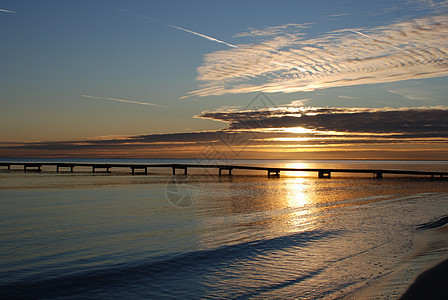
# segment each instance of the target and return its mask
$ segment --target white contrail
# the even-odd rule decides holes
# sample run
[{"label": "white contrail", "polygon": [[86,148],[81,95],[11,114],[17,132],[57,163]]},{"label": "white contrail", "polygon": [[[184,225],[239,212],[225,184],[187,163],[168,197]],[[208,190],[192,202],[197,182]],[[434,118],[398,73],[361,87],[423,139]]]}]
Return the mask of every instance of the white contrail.
[{"label": "white contrail", "polygon": [[[360,35],[371,39],[374,40],[376,39],[368,35],[358,31],[354,30],[349,30],[349,31]],[[407,52],[407,51],[391,45],[389,45],[390,47],[400,51]]]},{"label": "white contrail", "polygon": [[215,42],[224,44],[230,47],[237,48],[237,46],[218,39],[199,33],[188,29],[173,25],[168,23],[164,23],[159,21],[155,19],[135,12],[120,8],[120,10],[149,20],[168,26],[177,29],[196,35]]},{"label": "white contrail", "polygon": [[371,39],[374,39],[372,37],[368,35],[358,31],[354,30],[349,30],[349,31],[363,36],[367,37]]},{"label": "white contrail", "polygon": [[0,12],[13,13],[17,13],[14,11],[12,11],[4,9],[0,9]]},{"label": "white contrail", "polygon": [[121,102],[126,103],[136,104],[143,105],[160,107],[167,108],[166,106],[156,104],[152,103],[135,101],[131,100],[119,99],[118,98],[102,97],[87,95],[83,94],[82,97],[94,99],[99,99],[113,101]]},{"label": "white contrail", "polygon": [[223,41],[217,39],[203,34],[199,33],[183,28],[173,25],[169,24],[165,24],[167,25],[177,29],[183,30],[183,31],[191,33],[196,35],[207,39],[213,41],[224,44],[230,47],[237,48],[237,46]]}]

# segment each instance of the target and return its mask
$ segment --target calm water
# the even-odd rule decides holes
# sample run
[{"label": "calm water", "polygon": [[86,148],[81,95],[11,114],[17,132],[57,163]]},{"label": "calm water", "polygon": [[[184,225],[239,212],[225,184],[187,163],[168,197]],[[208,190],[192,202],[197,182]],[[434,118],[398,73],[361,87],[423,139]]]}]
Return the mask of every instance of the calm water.
[{"label": "calm water", "polygon": [[[91,174],[88,169],[56,174],[54,168],[48,167],[41,173],[0,170],[0,292],[2,298],[270,298],[341,298],[379,278],[385,278],[402,267],[414,256],[419,234],[418,225],[438,219],[448,214],[448,181],[417,177],[386,177],[380,181],[369,175],[334,175],[332,179],[318,179],[315,173],[282,173],[280,178],[267,178],[265,173],[234,171],[234,176],[216,176],[217,171],[195,171],[193,175],[171,177],[169,169],[150,169],[150,175],[129,176],[129,170],[112,170],[111,174]],[[234,164],[291,167],[387,168],[391,169],[448,170],[448,162],[270,161],[233,161]],[[437,238],[443,242],[433,250],[424,254],[436,258],[442,255],[448,236],[446,232]],[[136,160],[132,162],[162,162],[195,163],[191,160]],[[402,281],[393,282],[397,290],[405,288]]]}]

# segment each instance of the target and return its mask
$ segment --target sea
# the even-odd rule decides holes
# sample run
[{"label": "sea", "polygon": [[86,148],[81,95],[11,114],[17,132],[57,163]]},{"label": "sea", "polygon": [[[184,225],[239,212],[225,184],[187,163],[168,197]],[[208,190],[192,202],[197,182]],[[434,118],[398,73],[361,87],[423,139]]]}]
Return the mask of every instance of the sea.
[{"label": "sea", "polygon": [[[149,168],[147,176],[138,169],[133,177],[128,168],[112,168],[110,173],[79,167],[56,171],[54,166],[44,166],[41,173],[13,166],[9,169],[0,166],[0,299],[287,299],[396,299],[421,271],[448,256],[448,231],[443,222],[448,214],[448,180],[435,177],[385,174],[381,180],[370,174],[332,173],[331,178],[319,178],[315,172],[281,172],[279,177],[268,177],[266,171],[234,170],[230,176],[224,169],[220,177],[217,169],[189,169],[185,176],[182,169],[173,177],[171,168]],[[219,162],[225,164],[267,167],[369,169],[448,171],[448,161],[286,160],[233,160]],[[4,159],[0,161],[37,162],[188,164],[211,163],[192,159]]]}]

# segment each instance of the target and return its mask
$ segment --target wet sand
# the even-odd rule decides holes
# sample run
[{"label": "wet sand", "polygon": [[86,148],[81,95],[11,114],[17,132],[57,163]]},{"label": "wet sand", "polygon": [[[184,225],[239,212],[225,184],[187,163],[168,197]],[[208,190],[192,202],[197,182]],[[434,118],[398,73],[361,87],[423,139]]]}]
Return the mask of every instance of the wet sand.
[{"label": "wet sand", "polygon": [[448,299],[448,224],[448,217],[444,217],[428,224],[423,224],[417,228],[416,235],[414,241],[414,249],[408,257],[404,258],[396,270],[392,271],[388,274],[379,278],[351,294],[347,295],[346,299],[402,299],[406,300],[411,299]]},{"label": "wet sand", "polygon": [[[419,275],[416,278],[406,291],[400,298],[404,300],[417,299],[448,299],[448,257],[445,257],[444,260],[431,268],[423,272]],[[448,222],[448,215],[436,221],[424,224],[418,228],[421,230],[431,230],[435,233],[446,234],[448,230],[447,226]],[[439,252],[448,252],[447,248],[442,246]],[[443,242],[444,246],[448,245]]]},{"label": "wet sand", "polygon": [[448,295],[448,259],[445,259],[444,261],[438,264],[434,267],[420,274],[415,280],[412,284],[407,290],[399,299],[405,300],[418,299],[447,299]]}]

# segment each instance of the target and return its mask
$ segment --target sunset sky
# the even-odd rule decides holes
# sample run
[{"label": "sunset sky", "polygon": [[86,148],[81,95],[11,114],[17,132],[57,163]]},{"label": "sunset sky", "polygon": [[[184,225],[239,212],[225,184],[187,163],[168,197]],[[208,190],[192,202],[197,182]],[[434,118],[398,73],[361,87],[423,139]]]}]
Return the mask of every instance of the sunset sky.
[{"label": "sunset sky", "polygon": [[243,158],[337,159],[344,158],[370,159],[448,159],[448,0],[400,0],[232,1],[190,1],[96,0],[62,1],[0,0],[0,157],[65,157],[188,158],[228,159]]}]

